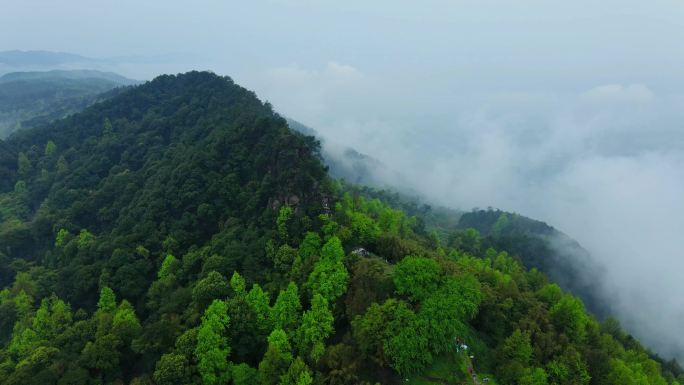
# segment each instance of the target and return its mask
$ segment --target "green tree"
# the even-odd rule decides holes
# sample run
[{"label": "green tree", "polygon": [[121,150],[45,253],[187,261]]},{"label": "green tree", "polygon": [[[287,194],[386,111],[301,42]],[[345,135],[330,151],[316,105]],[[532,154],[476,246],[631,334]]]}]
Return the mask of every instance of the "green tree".
[{"label": "green tree", "polygon": [[26,177],[30,171],[32,166],[31,162],[27,156],[24,152],[20,152],[18,155],[17,166],[18,167],[17,171],[20,177]]},{"label": "green tree", "polygon": [[244,278],[236,271],[235,271],[231,277],[230,284],[230,285],[233,290],[234,295],[238,296],[242,296],[246,295],[246,283]]},{"label": "green tree", "polygon": [[0,223],[0,250],[10,253],[14,251],[19,251],[30,247],[32,239],[31,229],[28,224],[16,218],[11,218]]},{"label": "green tree", "polygon": [[228,295],[230,290],[228,281],[219,273],[215,271],[210,271],[206,277],[196,282],[192,292],[193,301],[195,302],[199,309],[203,309],[210,304],[212,300],[224,298]]},{"label": "green tree", "polygon": [[300,353],[304,354],[305,351],[311,362],[317,362],[321,357],[325,350],[325,341],[333,331],[333,325],[334,319],[333,315],[329,309],[327,300],[319,294],[315,294],[312,300],[311,309],[303,313],[301,326],[297,331],[297,345]]},{"label": "green tree", "polygon": [[457,278],[451,278],[435,292],[423,301],[418,316],[426,323],[427,335],[431,352],[436,353],[442,353],[452,348],[454,337],[466,335],[468,331],[467,322],[474,318],[477,313],[481,299],[480,284],[474,277],[467,275]]},{"label": "green tree", "polygon": [[55,246],[57,247],[61,247],[65,246],[68,239],[70,235],[69,231],[63,228],[61,228],[58,232],[55,238]]},{"label": "green tree", "polygon": [[158,385],[168,385],[185,384],[190,383],[190,373],[187,359],[184,355],[172,353],[168,353],[161,356],[161,358],[157,361],[153,377]]},{"label": "green tree", "polygon": [[364,245],[373,244],[381,232],[380,228],[376,222],[372,218],[365,214],[360,212],[350,212],[349,214],[351,222],[352,235],[357,242]]},{"label": "green tree", "polygon": [[471,255],[479,255],[481,251],[482,243],[482,239],[479,232],[473,228],[467,228],[467,229],[456,234],[451,238],[449,243],[461,251],[467,253]]},{"label": "green tree", "polygon": [[370,359],[380,366],[385,366],[387,363],[387,358],[384,351],[384,343],[390,334],[389,325],[395,317],[406,317],[406,320],[400,318],[401,321],[407,321],[412,312],[405,302],[391,298],[381,304],[375,303],[371,304],[367,310],[362,316],[358,316],[353,320],[352,325],[353,332],[355,339],[363,358]]},{"label": "green tree", "polygon": [[615,385],[619,384],[628,385],[640,385],[644,384],[655,385],[666,385],[668,382],[661,375],[661,370],[658,364],[652,360],[644,353],[638,353],[632,350],[628,350],[621,358],[610,358],[609,365],[610,370],[605,381],[606,385]]},{"label": "green tree", "polygon": [[56,152],[57,148],[56,144],[51,140],[48,140],[48,141],[45,146],[44,152],[45,156],[49,157],[53,155]]},{"label": "green tree", "polygon": [[563,385],[582,385],[589,384],[591,378],[586,364],[581,354],[575,348],[571,346],[564,351],[561,355],[550,362],[546,365],[546,369],[549,379],[549,383]]},{"label": "green tree", "polygon": [[521,363],[525,366],[529,365],[532,355],[532,348],[530,342],[530,335],[517,329],[503,342],[501,349],[501,356],[502,362],[509,362],[513,361]]},{"label": "green tree", "polygon": [[257,377],[257,370],[244,363],[233,366],[232,371],[232,380],[234,385],[251,385],[255,384],[255,380]]},{"label": "green tree", "polygon": [[276,329],[268,336],[268,348],[258,368],[258,383],[262,385],[273,385],[278,383],[281,375],[287,371],[293,360],[292,349],[286,333],[281,329]]},{"label": "green tree", "polygon": [[518,381],[518,385],[548,385],[548,377],[544,369],[540,368],[535,368],[533,369],[528,369],[522,377]]},{"label": "green tree", "polygon": [[394,290],[390,275],[387,271],[387,265],[378,259],[364,258],[360,258],[353,266],[348,292],[345,298],[346,312],[348,317],[352,319],[357,315],[362,314],[372,303],[381,301],[387,298]]},{"label": "green tree", "polygon": [[118,349],[121,344],[120,338],[112,334],[102,334],[93,341],[87,342],[81,353],[81,358],[86,367],[99,371],[101,373],[109,374],[117,371],[119,367],[119,361],[120,355]]},{"label": "green tree", "polygon": [[72,324],[72,315],[70,306],[53,294],[48,298],[43,299],[39,308],[36,312],[35,318],[33,320],[33,328],[40,338],[50,341],[66,330]]},{"label": "green tree", "polygon": [[251,309],[256,315],[256,327],[261,330],[268,333],[272,328],[270,301],[268,294],[262,290],[262,289],[258,284],[254,284],[248,293],[247,292],[246,300]]},{"label": "green tree", "polygon": [[56,382],[58,378],[58,372],[53,364],[59,353],[58,348],[42,346],[30,352],[28,356],[17,363],[15,370],[4,383],[8,385],[37,385]]},{"label": "green tree", "polygon": [[141,325],[135,313],[135,311],[131,304],[127,301],[123,300],[116,310],[113,318],[112,327],[112,332],[127,346],[132,340],[140,335],[141,329]]},{"label": "green tree", "polygon": [[91,246],[95,243],[95,236],[86,229],[82,229],[79,234],[78,236],[77,243],[79,250],[83,250]]},{"label": "green tree", "polygon": [[208,385],[225,384],[230,378],[230,365],[228,358],[230,351],[229,342],[224,335],[230,320],[227,312],[228,310],[226,302],[214,299],[203,315],[201,324],[198,330],[197,337],[197,344],[195,350],[195,356],[198,362],[197,366],[204,385]]},{"label": "green tree", "polygon": [[297,286],[291,282],[290,283],[285,290],[281,290],[271,311],[271,319],[273,324],[276,329],[282,329],[288,331],[294,331],[299,325],[302,309]]},{"label": "green tree", "polygon": [[321,249],[321,238],[317,233],[313,232],[307,232],[299,246],[298,250],[298,254],[305,262],[318,257]]},{"label": "green tree", "polygon": [[99,312],[107,313],[111,313],[113,314],[116,309],[116,297],[112,289],[106,286],[101,289],[99,299],[97,304],[97,308]]},{"label": "green tree", "polygon": [[179,262],[174,255],[168,253],[162,262],[161,266],[158,271],[157,278],[161,280],[165,280],[171,275],[175,273],[179,267]]},{"label": "green tree", "polygon": [[530,338],[529,334],[518,329],[516,329],[511,335],[504,340],[498,352],[498,357],[497,376],[505,383],[515,384],[519,382],[524,376],[528,374],[529,366],[532,356],[533,350],[530,342]]},{"label": "green tree", "polygon": [[[265,350],[265,341],[270,330],[266,328],[262,325],[262,321],[263,314],[259,314],[256,310],[249,302],[247,298],[248,294],[245,290],[245,282],[241,275],[235,272],[231,279],[231,286],[233,290],[233,294],[227,301],[231,323],[229,332],[232,348],[232,355],[235,361],[241,361],[254,362],[260,359],[263,354],[262,345]],[[268,310],[268,303],[266,307]]]},{"label": "green tree", "polygon": [[[389,328],[391,332],[384,343],[384,348],[385,352],[391,361],[391,366],[398,372],[403,375],[407,375],[419,372],[425,369],[434,359],[429,347],[429,327],[427,321],[424,319],[416,317],[413,313],[406,312],[406,314],[398,317],[390,323]],[[403,319],[401,323],[397,323],[398,319]]]},{"label": "green tree", "polygon": [[103,126],[103,135],[107,136],[112,134],[113,132],[113,127],[111,122],[109,118],[105,117],[104,119]]},{"label": "green tree", "polygon": [[402,261],[397,264],[393,274],[393,280],[398,294],[405,295],[410,299],[414,301],[421,301],[438,289],[441,279],[441,269],[439,265],[435,260],[423,257],[407,256]]},{"label": "green tree", "polygon": [[280,237],[283,242],[287,242],[289,238],[288,231],[288,222],[292,216],[294,211],[290,206],[285,205],[280,208],[276,222],[278,231]]},{"label": "green tree", "polygon": [[63,155],[60,155],[57,161],[56,169],[58,174],[62,175],[67,173],[69,171],[69,167],[68,163]]},{"label": "green tree", "polygon": [[6,350],[13,356],[18,359],[22,359],[29,356],[31,352],[40,346],[40,345],[46,343],[40,337],[32,328],[24,326],[21,322],[17,322],[12,333],[12,338]]},{"label": "green tree", "polygon": [[[18,319],[23,320],[27,320],[32,310],[33,303],[33,299],[31,295],[27,294],[24,289],[20,289],[14,298],[14,302],[16,307],[16,311]],[[19,276],[19,275],[19,273],[15,279],[15,285]]]},{"label": "green tree", "polygon": [[584,338],[586,334],[586,327],[589,321],[583,304],[580,300],[569,295],[564,295],[558,302],[551,307],[550,312],[550,316],[553,321],[555,326],[561,331],[576,342],[581,342]]},{"label": "green tree", "polygon": [[275,254],[274,259],[274,266],[276,270],[283,273],[288,272],[291,268],[297,256],[297,250],[286,244],[282,244],[278,249]]},{"label": "green tree", "polygon": [[310,385],[312,382],[312,375],[311,371],[304,361],[298,356],[292,363],[285,374],[280,377],[279,385]]},{"label": "green tree", "polygon": [[288,276],[290,280],[299,284],[303,284],[313,269],[315,263],[319,257],[321,249],[321,238],[317,233],[311,232],[307,232],[299,246],[297,253],[294,259]]},{"label": "green tree", "polygon": [[550,307],[554,305],[558,302],[563,298],[563,293],[561,288],[556,284],[548,284],[543,287],[537,292],[538,297]]},{"label": "green tree", "polygon": [[428,326],[424,319],[419,319],[406,302],[394,299],[389,299],[381,305],[375,303],[371,305],[363,316],[357,316],[352,324],[355,339],[364,358],[369,358],[378,364],[383,366],[388,364],[402,374],[414,373],[423,369],[432,361],[432,354],[429,349]]},{"label": "green tree", "polygon": [[307,286],[311,291],[312,295],[321,294],[329,303],[333,303],[346,291],[349,276],[344,264],[344,251],[340,239],[333,235],[322,248],[320,260],[315,264],[314,268],[307,281]]}]

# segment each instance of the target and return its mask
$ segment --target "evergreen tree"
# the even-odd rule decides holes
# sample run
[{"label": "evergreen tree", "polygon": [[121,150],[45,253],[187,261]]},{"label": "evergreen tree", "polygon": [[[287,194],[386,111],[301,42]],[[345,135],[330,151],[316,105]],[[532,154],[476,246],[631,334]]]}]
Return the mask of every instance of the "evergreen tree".
[{"label": "evergreen tree", "polygon": [[227,312],[228,310],[226,302],[219,300],[214,300],[206,310],[202,318],[202,321],[197,334],[197,344],[195,350],[195,354],[198,364],[198,370],[201,376],[203,383],[208,385],[225,384],[230,378],[230,364],[228,360],[230,352],[229,342],[224,335],[230,320]]}]

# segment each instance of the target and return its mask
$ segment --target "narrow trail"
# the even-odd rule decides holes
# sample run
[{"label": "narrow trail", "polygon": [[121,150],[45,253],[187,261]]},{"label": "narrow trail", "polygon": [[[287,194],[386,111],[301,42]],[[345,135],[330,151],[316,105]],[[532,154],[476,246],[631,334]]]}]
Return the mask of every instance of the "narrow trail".
[{"label": "narrow trail", "polygon": [[[463,345],[458,340],[457,345],[457,354],[460,354],[463,358],[465,362],[467,370],[467,375],[469,378],[458,380],[455,376],[453,380],[435,377],[427,374],[420,375],[419,378],[425,381],[443,385],[452,385],[456,383],[460,385],[466,385],[470,384],[479,385],[483,385],[483,383],[479,378],[474,368],[472,359],[470,357],[467,346]],[[488,379],[485,379],[484,383],[486,383]],[[458,347],[463,347],[463,350],[462,350]]]},{"label": "narrow trail", "polygon": [[472,366],[469,366],[469,370],[472,370],[472,377],[471,375],[472,380],[475,385],[482,385],[482,384],[479,380],[479,379]]},{"label": "narrow trail", "polygon": [[479,380],[478,376],[472,364],[472,360],[470,358],[467,353],[465,355],[467,359],[468,365],[467,364],[468,370],[467,368],[469,375],[470,375],[472,380],[475,385],[482,385],[482,384]]}]

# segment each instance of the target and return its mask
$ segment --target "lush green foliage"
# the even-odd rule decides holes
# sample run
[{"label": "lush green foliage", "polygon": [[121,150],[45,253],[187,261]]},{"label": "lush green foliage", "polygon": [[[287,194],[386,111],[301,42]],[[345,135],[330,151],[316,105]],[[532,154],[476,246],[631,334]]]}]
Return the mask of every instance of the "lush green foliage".
[{"label": "lush green foliage", "polygon": [[102,94],[117,87],[134,84],[132,80],[110,73],[95,71],[75,71],[23,72],[5,74],[0,79],[0,138],[6,137],[14,131],[25,126],[31,126],[66,116],[71,113],[77,112],[98,101],[106,99],[109,95]]},{"label": "lush green foliage", "polygon": [[[291,132],[283,120],[249,92],[209,72],[162,77],[56,123],[20,133],[0,145],[0,163],[11,182],[0,186],[0,384],[353,384],[398,383],[408,376],[418,376],[455,354],[459,344],[469,344],[477,371],[494,373],[501,384],[675,384],[671,370],[663,370],[636,341],[625,335],[613,320],[600,325],[585,309],[582,301],[566,293],[535,269],[529,270],[506,252],[494,249],[473,229],[454,233],[447,243],[427,232],[420,211],[405,212],[388,199],[328,180],[314,139]],[[467,359],[455,365],[451,373],[461,373]],[[11,156],[11,163],[3,163],[3,153]]]}]

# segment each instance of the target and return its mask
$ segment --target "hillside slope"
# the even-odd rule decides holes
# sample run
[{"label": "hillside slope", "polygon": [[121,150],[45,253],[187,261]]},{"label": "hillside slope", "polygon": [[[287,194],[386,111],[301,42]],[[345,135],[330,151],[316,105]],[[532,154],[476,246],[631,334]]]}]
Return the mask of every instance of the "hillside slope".
[{"label": "hillside slope", "polygon": [[[378,198],[411,215],[418,215],[428,232],[432,232],[443,241],[454,246],[451,238],[458,232],[473,228],[482,236],[485,249],[490,246],[507,251],[520,260],[526,268],[535,268],[547,274],[564,289],[578,295],[595,315],[604,318],[611,314],[611,303],[602,294],[600,283],[603,273],[602,268],[594,262],[589,254],[578,242],[547,224],[521,215],[492,209],[463,212],[449,208],[429,205],[416,192],[399,189],[402,177],[380,161],[347,147],[339,146],[322,141],[322,155],[332,177],[344,180],[347,188],[360,188],[358,192],[369,198]],[[292,129],[308,135],[319,136],[315,130],[289,118],[288,123]]]},{"label": "hillside slope", "polygon": [[6,137],[13,132],[27,125],[26,121],[33,120],[29,125],[35,125],[63,117],[71,113],[77,112],[103,98],[99,95],[116,87],[136,84],[136,82],[113,73],[87,70],[75,70],[69,71],[56,70],[44,72],[15,72],[6,74],[0,77],[0,138]]},{"label": "hillside slope", "polygon": [[378,188],[388,187],[387,181],[401,181],[401,176],[389,167],[371,156],[360,153],[353,148],[326,141],[320,137],[316,130],[292,119],[288,119],[288,125],[292,129],[308,136],[315,136],[321,141],[323,159],[329,169],[329,174],[336,179],[343,179],[348,182]]},{"label": "hillside slope", "polygon": [[603,297],[600,285],[604,272],[602,267],[595,263],[587,251],[576,241],[546,223],[528,218],[518,214],[504,212],[500,210],[487,209],[489,210],[474,210],[464,214],[460,217],[457,229],[464,231],[470,228],[477,230],[483,238],[486,246],[506,250],[521,261],[528,268],[535,268],[549,275],[552,280],[581,298],[592,312],[603,319],[612,313],[610,301]]},{"label": "hillside slope", "polygon": [[327,177],[316,140],[290,130],[286,122],[253,94],[226,78],[202,71],[163,77],[125,91],[68,118],[19,132],[0,144],[0,167],[9,176],[0,193],[0,384],[283,384],[446,384],[479,383],[469,372],[498,384],[676,384],[677,366],[663,367],[613,320],[600,323],[585,311],[582,301],[566,293],[535,269],[527,270],[504,250],[488,247],[476,231],[454,232],[450,245],[429,234],[419,211],[412,214],[391,207],[387,200],[368,197]]}]

